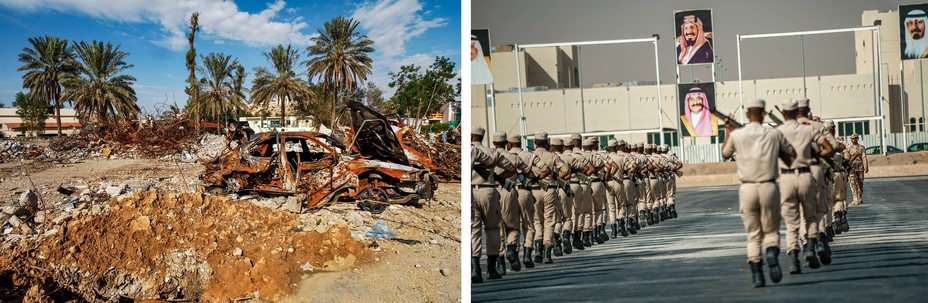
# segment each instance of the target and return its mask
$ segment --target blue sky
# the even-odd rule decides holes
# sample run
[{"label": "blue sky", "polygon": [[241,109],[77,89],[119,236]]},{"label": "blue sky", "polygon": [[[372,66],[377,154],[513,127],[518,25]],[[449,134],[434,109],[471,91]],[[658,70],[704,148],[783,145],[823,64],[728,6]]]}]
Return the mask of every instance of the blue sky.
[{"label": "blue sky", "polygon": [[[11,107],[15,93],[23,90],[18,58],[30,37],[50,35],[74,41],[95,39],[119,44],[129,55],[126,61],[136,66],[127,72],[138,79],[134,87],[143,111],[151,112],[155,109],[166,109],[168,104],[184,105],[187,100],[183,90],[187,73],[184,58],[187,47],[184,29],[191,13],[199,10],[201,30],[195,43],[198,56],[218,51],[237,58],[249,73],[248,86],[255,66],[270,66],[262,54],[277,44],[291,44],[304,51],[310,39],[325,22],[341,14],[359,21],[361,31],[375,42],[373,75],[368,78],[382,88],[388,98],[394,91],[387,87],[390,71],[397,71],[401,65],[414,64],[427,67],[437,55],[452,58],[460,75],[461,23],[461,7],[458,1],[420,0],[331,1],[239,1],[205,0],[172,1],[168,0],[0,0],[0,84],[0,101]],[[304,52],[300,60],[307,59]]]}]

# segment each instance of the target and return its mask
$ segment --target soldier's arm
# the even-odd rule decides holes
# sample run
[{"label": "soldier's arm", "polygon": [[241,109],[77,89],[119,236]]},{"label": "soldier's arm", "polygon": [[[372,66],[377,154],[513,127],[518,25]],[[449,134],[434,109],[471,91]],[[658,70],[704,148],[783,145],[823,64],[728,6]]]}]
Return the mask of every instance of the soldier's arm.
[{"label": "soldier's arm", "polygon": [[822,147],[822,149],[819,154],[820,154],[820,156],[824,157],[832,153],[834,149],[831,143],[827,139],[823,138],[819,142]]},{"label": "soldier's arm", "polygon": [[561,179],[568,179],[570,176],[570,171],[566,162],[565,162],[559,158],[555,160],[555,167],[558,171],[558,177]]},{"label": "soldier's arm", "polygon": [[864,173],[868,173],[869,171],[869,166],[868,159],[865,153],[861,153],[861,157],[863,158],[864,169]]},{"label": "soldier's arm", "polygon": [[779,143],[780,149],[778,153],[778,157],[786,163],[786,165],[790,165],[797,156],[796,152],[794,148],[782,134],[782,133],[777,132],[779,139]]},{"label": "soldier's arm", "polygon": [[473,146],[471,150],[472,158],[472,166],[478,166],[488,167],[494,165],[494,159],[490,155],[486,153],[482,150],[478,148],[473,148]]},{"label": "soldier's arm", "polygon": [[498,176],[502,178],[507,178],[515,174],[517,170],[515,165],[504,156],[501,154],[497,154],[496,166],[503,169],[503,172]]}]

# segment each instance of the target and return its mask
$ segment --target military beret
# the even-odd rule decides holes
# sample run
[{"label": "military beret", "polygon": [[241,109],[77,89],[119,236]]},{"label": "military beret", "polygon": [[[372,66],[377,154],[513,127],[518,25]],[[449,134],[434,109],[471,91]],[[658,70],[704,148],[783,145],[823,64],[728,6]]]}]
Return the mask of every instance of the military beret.
[{"label": "military beret", "polygon": [[593,140],[589,138],[587,138],[583,140],[582,143],[583,146],[592,146],[593,144]]},{"label": "military beret", "polygon": [[535,140],[547,141],[548,139],[548,133],[544,131],[537,131],[535,135]]},{"label": "military beret", "polygon": [[614,147],[618,146],[618,141],[614,139],[609,139],[607,145],[609,147]]},{"label": "military beret", "polygon": [[617,143],[618,146],[622,146],[627,145],[626,141],[623,140],[623,139],[619,139],[618,138]]},{"label": "military beret", "polygon": [[551,145],[554,146],[563,146],[564,144],[562,139],[558,138],[552,138],[551,141]]},{"label": "military beret", "polygon": [[796,100],[797,102],[797,106],[800,107],[809,107],[809,101],[811,101],[807,98],[800,98]]},{"label": "military beret", "polygon": [[856,139],[859,138],[858,134],[854,133],[856,134],[852,134],[851,137],[852,139]]},{"label": "military beret", "polygon": [[582,140],[582,136],[578,133],[572,133],[570,139],[573,140]]},{"label": "military beret", "polygon": [[479,126],[473,126],[471,130],[471,134],[473,135],[477,135],[481,136],[485,135],[485,129]]},{"label": "military beret", "polygon": [[796,100],[792,99],[785,99],[787,100],[783,100],[781,106],[783,111],[793,111],[797,109],[798,108],[798,104]]},{"label": "military beret", "polygon": [[492,142],[497,143],[507,142],[507,137],[505,132],[495,132],[492,138]]},{"label": "military beret", "polygon": [[765,100],[761,99],[754,99],[745,103],[745,107],[748,108],[758,108],[765,109]]},{"label": "military beret", "polygon": [[521,143],[521,136],[514,134],[510,134],[508,137],[508,142],[513,143]]}]

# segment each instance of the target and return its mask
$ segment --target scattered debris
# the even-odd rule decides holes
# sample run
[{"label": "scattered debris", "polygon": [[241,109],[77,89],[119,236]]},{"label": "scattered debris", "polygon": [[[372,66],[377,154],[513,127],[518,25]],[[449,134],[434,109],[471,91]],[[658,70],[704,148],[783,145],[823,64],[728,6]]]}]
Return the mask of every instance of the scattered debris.
[{"label": "scattered debris", "polygon": [[378,239],[391,239],[396,238],[396,234],[388,229],[385,222],[381,220],[376,222],[375,224],[367,234],[366,233],[367,237]]}]

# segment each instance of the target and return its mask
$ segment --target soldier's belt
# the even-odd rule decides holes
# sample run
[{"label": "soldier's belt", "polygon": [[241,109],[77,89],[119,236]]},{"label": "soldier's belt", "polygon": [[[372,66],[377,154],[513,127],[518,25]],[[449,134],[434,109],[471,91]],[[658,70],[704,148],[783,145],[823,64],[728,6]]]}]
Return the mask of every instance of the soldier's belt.
[{"label": "soldier's belt", "polygon": [[479,184],[473,184],[472,187],[475,188],[496,188],[498,185]]},{"label": "soldier's belt", "polygon": [[755,181],[746,181],[742,180],[741,183],[744,184],[754,184],[767,183],[771,183],[775,182],[775,179],[769,179],[771,180]]},{"label": "soldier's belt", "polygon": [[781,174],[796,174],[807,173],[811,173],[811,171],[810,167],[799,167],[801,168],[791,169],[781,169]]}]

